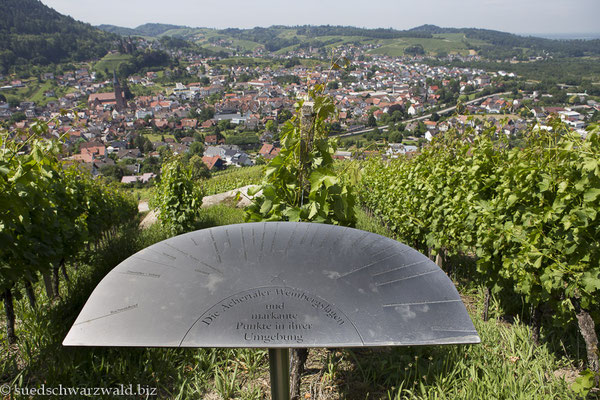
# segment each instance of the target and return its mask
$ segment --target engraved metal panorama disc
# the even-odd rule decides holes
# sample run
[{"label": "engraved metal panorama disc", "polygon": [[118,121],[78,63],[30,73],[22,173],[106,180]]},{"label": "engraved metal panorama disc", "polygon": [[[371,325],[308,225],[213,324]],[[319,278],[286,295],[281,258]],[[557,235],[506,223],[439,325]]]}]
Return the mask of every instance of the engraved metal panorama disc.
[{"label": "engraved metal panorama disc", "polygon": [[440,268],[419,252],[399,242],[374,234],[350,228],[312,223],[270,222],[223,226],[187,233],[155,244],[133,255],[113,269],[94,290],[64,341],[64,345],[170,347],[350,347],[374,346],[479,343],[480,339],[454,285]]}]

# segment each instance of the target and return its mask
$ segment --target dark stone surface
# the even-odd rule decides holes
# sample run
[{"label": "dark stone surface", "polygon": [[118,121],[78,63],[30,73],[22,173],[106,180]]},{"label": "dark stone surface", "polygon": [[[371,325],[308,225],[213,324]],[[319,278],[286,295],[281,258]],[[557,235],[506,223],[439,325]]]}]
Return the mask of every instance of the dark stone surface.
[{"label": "dark stone surface", "polygon": [[132,256],[113,269],[95,289],[64,341],[64,345],[174,347],[344,347],[477,343],[479,338],[456,289],[444,272],[424,255],[401,243],[378,235],[354,229],[323,224],[272,222],[222,226],[181,235],[153,245]]}]

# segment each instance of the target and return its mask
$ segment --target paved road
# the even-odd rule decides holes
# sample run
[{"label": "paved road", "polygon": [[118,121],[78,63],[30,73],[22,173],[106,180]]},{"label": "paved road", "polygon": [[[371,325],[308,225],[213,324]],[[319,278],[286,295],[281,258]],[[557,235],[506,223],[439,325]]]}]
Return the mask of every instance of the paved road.
[{"label": "paved road", "polygon": [[[512,92],[503,92],[501,93],[496,93],[488,95],[471,100],[464,103],[465,105],[469,105],[477,102],[482,101],[490,97],[504,95]],[[358,135],[373,131],[374,127],[369,128],[361,130],[337,135],[339,137],[348,137]],[[400,121],[401,123],[405,124],[430,118],[432,115],[432,113],[406,120]],[[437,115],[445,114],[455,110],[457,106],[453,106],[437,111]],[[378,129],[384,131],[388,129],[388,125],[383,126],[379,126]]]}]

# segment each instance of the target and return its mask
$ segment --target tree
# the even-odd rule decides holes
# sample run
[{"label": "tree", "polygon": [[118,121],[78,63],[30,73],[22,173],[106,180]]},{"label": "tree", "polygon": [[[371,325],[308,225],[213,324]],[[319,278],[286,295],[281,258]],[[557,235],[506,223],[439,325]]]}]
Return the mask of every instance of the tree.
[{"label": "tree", "polygon": [[390,119],[390,115],[388,113],[384,113],[380,116],[380,120],[383,125],[387,125],[389,123]]},{"label": "tree", "polygon": [[255,197],[252,204],[245,209],[245,221],[310,221],[349,226],[354,226],[356,222],[354,211],[355,198],[350,186],[333,169],[333,156],[337,147],[335,139],[329,139],[325,128],[326,120],[334,114],[335,106],[332,97],[322,95],[324,89],[322,85],[318,85],[309,91],[312,105],[299,102],[294,116],[281,129],[282,148],[279,154],[268,163],[263,183],[254,191],[248,191],[252,196],[262,189],[262,195]]},{"label": "tree", "polygon": [[202,142],[196,141],[190,145],[189,150],[189,154],[193,156],[194,155],[199,155],[201,158],[203,154],[205,149],[204,150],[204,145]]},{"label": "tree", "polygon": [[103,176],[108,177],[115,181],[120,182],[122,178],[125,174],[125,172],[122,166],[116,165],[106,165],[100,168],[100,172]]},{"label": "tree", "polygon": [[191,175],[193,180],[210,179],[211,174],[206,164],[202,161],[202,157],[198,154],[194,154],[189,160],[189,166],[191,170]]},{"label": "tree", "polygon": [[225,119],[223,120],[222,120],[217,123],[217,128],[218,126],[220,132],[225,131],[231,128],[231,120]]},{"label": "tree", "polygon": [[395,131],[389,135],[389,142],[394,143],[402,143],[403,138],[403,134],[401,132]]},{"label": "tree", "polygon": [[286,109],[282,109],[277,115],[277,122],[280,124],[282,124],[291,118],[293,117],[292,112]]},{"label": "tree", "polygon": [[201,187],[194,183],[192,176],[192,168],[183,164],[181,158],[176,157],[169,160],[163,164],[160,182],[156,186],[154,195],[150,203],[152,208],[157,210],[157,216],[162,225],[173,235],[180,234],[191,230],[199,214],[202,202],[203,194]]},{"label": "tree", "polygon": [[11,124],[15,123],[20,122],[26,119],[26,117],[24,113],[22,112],[14,112],[9,119],[9,123]]},{"label": "tree", "polygon": [[151,157],[145,157],[141,164],[140,172],[143,173],[153,173],[158,175],[160,172],[160,162],[158,158],[153,156],[149,156]]},{"label": "tree", "polygon": [[377,126],[377,122],[376,119],[372,113],[370,113],[368,117],[368,121],[367,124],[369,127],[373,127]]},{"label": "tree", "polygon": [[392,112],[391,117],[393,121],[398,122],[404,119],[404,115],[403,111],[400,110],[396,110]]},{"label": "tree", "polygon": [[277,132],[277,124],[272,120],[268,120],[265,125],[266,132],[267,131],[273,133]]},{"label": "tree", "polygon": [[141,151],[145,154],[151,153],[154,149],[152,144],[150,140],[146,138],[146,139],[143,146],[143,151]]}]

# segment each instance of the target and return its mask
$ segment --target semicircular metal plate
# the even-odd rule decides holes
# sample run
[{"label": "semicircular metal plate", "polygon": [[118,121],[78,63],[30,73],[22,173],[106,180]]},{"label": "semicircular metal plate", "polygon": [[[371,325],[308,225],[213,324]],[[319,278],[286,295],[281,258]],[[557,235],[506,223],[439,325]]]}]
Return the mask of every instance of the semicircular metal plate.
[{"label": "semicircular metal plate", "polygon": [[131,256],[112,270],[94,290],[64,341],[63,345],[170,347],[338,347],[478,343],[480,339],[454,285],[440,268],[419,252],[397,241],[374,234],[350,228],[311,223],[270,222],[223,226],[187,233],[155,244]]}]

